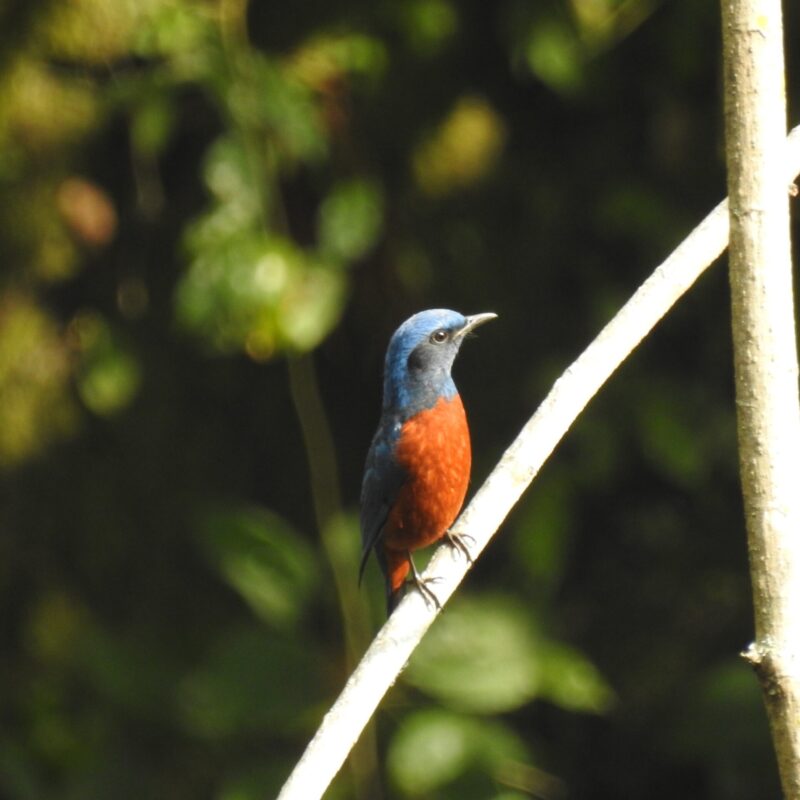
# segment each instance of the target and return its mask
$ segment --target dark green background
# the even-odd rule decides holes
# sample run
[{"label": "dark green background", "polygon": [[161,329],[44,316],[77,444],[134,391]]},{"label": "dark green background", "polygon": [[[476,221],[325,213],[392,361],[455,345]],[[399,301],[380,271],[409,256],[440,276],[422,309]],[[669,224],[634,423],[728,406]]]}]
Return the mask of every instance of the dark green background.
[{"label": "dark green background", "polygon": [[[0,686],[0,796],[4,798],[266,798],[274,796],[383,617],[382,586],[373,564],[359,592],[357,506],[362,463],[379,411],[382,355],[391,332],[408,315],[427,306],[500,314],[462,352],[454,372],[472,423],[476,488],[558,376],[653,269],[725,193],[718,4],[704,0],[424,0],[322,3],[79,0],[69,3],[8,1],[0,12]],[[752,639],[752,614],[737,469],[727,282],[723,262],[709,272],[617,373],[572,429],[474,569],[378,712],[375,728],[332,786],[330,798],[693,798],[759,800],[778,797],[776,772],[758,685],[738,654]],[[789,117],[797,120],[799,8],[787,2]]]}]

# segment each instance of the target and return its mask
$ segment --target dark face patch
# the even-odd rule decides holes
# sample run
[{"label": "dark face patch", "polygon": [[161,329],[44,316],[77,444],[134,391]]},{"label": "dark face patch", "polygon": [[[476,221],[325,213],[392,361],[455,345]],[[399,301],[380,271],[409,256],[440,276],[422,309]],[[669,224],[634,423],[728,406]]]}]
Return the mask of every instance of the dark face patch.
[{"label": "dark face patch", "polygon": [[442,369],[449,370],[458,348],[451,338],[448,332],[440,329],[414,348],[409,355],[407,362],[408,372],[413,375],[425,372],[435,372]]},{"label": "dark face patch", "polygon": [[416,373],[424,370],[430,361],[430,354],[427,352],[426,343],[419,345],[409,354],[407,366],[410,373]]},{"label": "dark face patch", "polygon": [[429,408],[441,397],[450,398],[456,391],[450,376],[450,370],[459,348],[459,340],[454,340],[448,330],[447,335],[442,343],[438,343],[433,337],[435,333],[422,340],[408,355],[405,366],[405,380],[401,389],[409,393],[402,403],[403,416],[410,416],[423,409]]}]

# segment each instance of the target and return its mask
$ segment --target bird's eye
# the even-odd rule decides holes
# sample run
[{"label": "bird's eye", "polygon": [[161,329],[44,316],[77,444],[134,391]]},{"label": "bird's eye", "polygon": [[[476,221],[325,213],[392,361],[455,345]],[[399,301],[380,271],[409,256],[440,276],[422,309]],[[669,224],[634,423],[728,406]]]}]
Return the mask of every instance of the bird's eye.
[{"label": "bird's eye", "polygon": [[430,340],[433,343],[437,344],[441,344],[445,342],[448,338],[448,332],[444,329],[438,329],[431,335]]}]

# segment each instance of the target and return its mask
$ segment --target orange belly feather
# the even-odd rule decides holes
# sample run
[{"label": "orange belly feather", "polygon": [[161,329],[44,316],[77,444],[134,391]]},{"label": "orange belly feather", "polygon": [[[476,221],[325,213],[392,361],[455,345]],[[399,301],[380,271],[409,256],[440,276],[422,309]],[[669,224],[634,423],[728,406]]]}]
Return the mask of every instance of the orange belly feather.
[{"label": "orange belly feather", "polygon": [[409,571],[408,552],[431,544],[442,538],[461,509],[468,486],[471,464],[471,447],[465,412],[460,397],[456,395],[451,399],[440,398],[434,406],[419,413],[404,424],[395,451],[395,457],[408,476],[397,497],[384,529],[383,542],[388,563],[391,587],[394,592],[401,586]]}]

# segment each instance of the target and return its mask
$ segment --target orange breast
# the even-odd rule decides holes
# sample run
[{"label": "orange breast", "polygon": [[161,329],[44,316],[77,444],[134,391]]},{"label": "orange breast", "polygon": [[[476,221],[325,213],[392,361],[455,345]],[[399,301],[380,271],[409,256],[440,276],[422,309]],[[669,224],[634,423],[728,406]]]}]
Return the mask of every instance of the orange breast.
[{"label": "orange breast", "polygon": [[396,459],[409,476],[399,493],[384,530],[384,545],[387,550],[409,551],[426,546],[440,539],[455,519],[463,503],[468,485],[471,465],[471,451],[468,427],[461,398],[457,395],[449,401],[440,397],[435,406],[418,414],[404,424],[395,452]]}]

